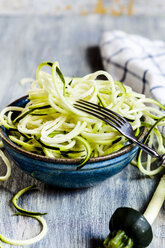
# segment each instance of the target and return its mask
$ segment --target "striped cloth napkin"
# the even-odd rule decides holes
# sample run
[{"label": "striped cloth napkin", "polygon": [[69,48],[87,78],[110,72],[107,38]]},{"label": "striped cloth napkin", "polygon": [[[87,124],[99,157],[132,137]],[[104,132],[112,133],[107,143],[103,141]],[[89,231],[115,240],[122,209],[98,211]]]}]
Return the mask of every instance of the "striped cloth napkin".
[{"label": "striped cloth napkin", "polygon": [[116,80],[118,80],[132,87],[136,91],[144,94],[149,97],[152,97],[160,102],[165,105],[165,43],[159,40],[153,41],[140,36],[126,33],[122,31],[113,31],[109,32],[106,32],[103,34],[100,46],[101,55],[104,67],[112,76]]}]

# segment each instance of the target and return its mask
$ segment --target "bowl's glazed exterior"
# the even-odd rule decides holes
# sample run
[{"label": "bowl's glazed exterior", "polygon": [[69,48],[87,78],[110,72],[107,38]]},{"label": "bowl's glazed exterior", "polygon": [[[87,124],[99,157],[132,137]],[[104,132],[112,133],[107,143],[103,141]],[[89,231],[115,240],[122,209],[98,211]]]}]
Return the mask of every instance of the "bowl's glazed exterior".
[{"label": "bowl's glazed exterior", "polygon": [[[55,159],[36,154],[26,151],[19,147],[11,141],[9,139],[7,135],[7,131],[2,125],[1,130],[1,135],[3,143],[6,150],[12,159],[18,167],[26,173],[39,180],[48,184],[59,187],[70,188],[81,188],[93,186],[97,184],[118,173],[127,166],[136,154],[138,147],[133,144],[127,146],[119,151],[109,155],[103,157],[95,158],[91,158],[87,164],[80,170],[76,170],[79,160],[75,159]],[[27,95],[13,102],[10,106],[24,106],[27,102]],[[140,140],[144,137],[144,131],[140,138]]]}]

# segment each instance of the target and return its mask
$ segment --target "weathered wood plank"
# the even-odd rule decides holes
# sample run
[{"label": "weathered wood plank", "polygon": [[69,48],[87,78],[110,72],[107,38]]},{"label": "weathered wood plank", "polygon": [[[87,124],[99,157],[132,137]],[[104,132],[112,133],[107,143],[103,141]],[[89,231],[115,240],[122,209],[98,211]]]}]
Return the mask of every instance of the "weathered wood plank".
[{"label": "weathered wood plank", "polygon": [[89,0],[91,1],[85,0],[81,0],[74,2],[69,2],[65,0],[50,0],[45,2],[45,0],[38,0],[34,1],[24,0],[17,0],[13,1],[7,0],[0,0],[0,14],[5,15],[51,15],[55,16],[63,14],[67,15],[71,15],[75,14],[82,15],[97,14],[114,16],[129,15],[150,15],[148,16],[160,15],[164,16],[165,10],[165,3],[161,0],[154,1],[154,0],[148,1],[139,0],[141,1],[127,0]]},{"label": "weathered wood plank", "polygon": [[[142,211],[156,186],[157,181],[141,176],[137,169],[129,165],[123,172],[109,179],[105,182],[95,187],[79,190],[69,190],[53,188],[37,181],[23,173],[14,165],[12,171],[12,175],[7,182],[0,182],[1,201],[0,208],[0,223],[1,233],[5,233],[8,236],[18,238],[25,238],[35,235],[39,230],[39,224],[33,220],[25,218],[11,216],[15,211],[10,202],[11,198],[15,192],[22,188],[32,184],[37,184],[40,190],[24,196],[21,201],[22,207],[33,210],[46,211],[49,213],[45,217],[48,223],[49,230],[45,239],[36,244],[28,247],[44,248],[42,247],[57,248],[65,247],[74,248],[95,248],[99,243],[108,233],[108,223],[111,215],[118,206],[131,206]],[[165,27],[165,20],[161,18],[132,17],[131,19],[124,17],[118,19],[114,18],[91,15],[83,17],[78,16],[58,17],[0,17],[0,107],[1,109],[13,100],[25,94],[28,86],[24,87],[19,85],[20,79],[24,77],[35,77],[35,71],[38,64],[44,60],[58,60],[65,75],[73,76],[82,76],[96,69],[101,69],[101,66],[97,47],[100,41],[103,30],[122,29],[128,32],[134,32],[155,39],[161,39],[165,40],[164,25]],[[165,247],[164,211],[162,210],[154,224],[154,239],[149,248],[161,247]]]}]

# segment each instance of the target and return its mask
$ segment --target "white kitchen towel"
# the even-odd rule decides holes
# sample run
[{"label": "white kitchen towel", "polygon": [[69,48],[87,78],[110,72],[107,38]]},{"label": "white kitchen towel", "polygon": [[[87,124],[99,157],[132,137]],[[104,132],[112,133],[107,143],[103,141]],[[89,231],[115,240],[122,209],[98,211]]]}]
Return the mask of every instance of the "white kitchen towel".
[{"label": "white kitchen towel", "polygon": [[147,96],[152,97],[159,101],[165,105],[165,43],[159,40],[153,41],[143,37],[136,35],[126,33],[122,31],[110,31],[103,34],[100,46],[101,54],[102,59],[104,67],[112,76],[116,80],[120,81],[132,87],[135,91],[143,93]]}]

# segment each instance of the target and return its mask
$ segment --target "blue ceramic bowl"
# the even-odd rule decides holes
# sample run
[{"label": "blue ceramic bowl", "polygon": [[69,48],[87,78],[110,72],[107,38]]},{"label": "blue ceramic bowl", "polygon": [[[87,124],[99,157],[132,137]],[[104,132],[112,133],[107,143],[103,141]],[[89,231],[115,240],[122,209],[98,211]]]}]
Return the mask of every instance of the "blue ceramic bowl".
[{"label": "blue ceramic bowl", "polygon": [[[106,156],[95,158],[91,158],[87,164],[80,170],[76,170],[79,160],[77,159],[56,159],[50,158],[40,155],[35,154],[24,150],[19,147],[10,140],[7,135],[7,131],[2,125],[1,130],[1,136],[6,150],[17,166],[26,173],[37,179],[50,185],[66,188],[83,188],[93,186],[97,184],[102,182],[108,178],[118,173],[127,166],[136,154],[138,147],[133,144],[129,145],[125,147],[119,151]],[[10,106],[19,106],[23,107],[28,101],[27,96],[21,98],[10,104]],[[144,136],[144,130],[139,139],[140,141]]]}]

